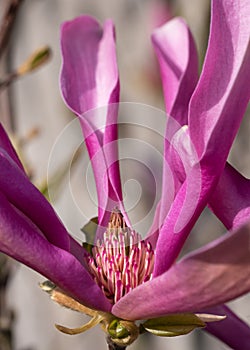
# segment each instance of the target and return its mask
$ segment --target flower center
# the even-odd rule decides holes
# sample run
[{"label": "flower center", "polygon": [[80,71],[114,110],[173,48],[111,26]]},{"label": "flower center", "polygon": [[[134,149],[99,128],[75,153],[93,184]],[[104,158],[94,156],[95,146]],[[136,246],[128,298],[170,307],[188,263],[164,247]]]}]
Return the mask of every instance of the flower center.
[{"label": "flower center", "polygon": [[112,303],[116,303],[120,298],[137,286],[151,279],[154,262],[154,252],[150,243],[143,240],[139,234],[127,227],[124,219],[120,211],[115,209],[111,215],[109,224],[102,240],[97,242],[97,246],[92,248],[92,256],[88,256],[86,259],[89,271],[98,285],[100,286],[106,296]]}]

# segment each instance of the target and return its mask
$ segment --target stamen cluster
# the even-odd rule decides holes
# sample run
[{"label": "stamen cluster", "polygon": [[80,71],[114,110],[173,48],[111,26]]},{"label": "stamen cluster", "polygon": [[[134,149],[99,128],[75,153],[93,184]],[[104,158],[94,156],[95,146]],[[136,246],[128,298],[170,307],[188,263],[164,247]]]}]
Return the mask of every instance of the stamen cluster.
[{"label": "stamen cluster", "polygon": [[91,274],[106,296],[112,303],[116,303],[120,298],[137,286],[151,279],[154,262],[154,252],[149,242],[144,242],[139,234],[127,227],[122,215],[118,210],[112,212],[109,224],[107,229],[103,236],[103,240],[97,242],[97,245],[92,250],[92,256],[87,256],[87,263]]}]

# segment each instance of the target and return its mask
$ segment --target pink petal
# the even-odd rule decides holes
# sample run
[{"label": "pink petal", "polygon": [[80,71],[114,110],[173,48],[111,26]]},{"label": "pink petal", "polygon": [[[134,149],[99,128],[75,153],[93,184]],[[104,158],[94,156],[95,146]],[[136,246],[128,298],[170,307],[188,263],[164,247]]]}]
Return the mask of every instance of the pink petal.
[{"label": "pink petal", "polygon": [[215,170],[219,172],[224,165],[230,148],[236,134],[250,97],[250,87],[249,83],[250,75],[249,63],[250,53],[249,39],[250,29],[250,2],[247,0],[238,0],[234,1],[226,0],[214,0],[212,3],[212,13],[210,35],[207,53],[201,76],[199,82],[190,102],[189,115],[190,135],[200,157],[206,157],[208,162],[216,164]]},{"label": "pink petal", "polygon": [[146,240],[150,243],[153,249],[155,249],[157,242],[159,233],[160,221],[160,214],[161,206],[161,202],[160,200],[158,204],[157,204],[155,212],[153,221],[151,226],[148,232]]},{"label": "pink petal", "polygon": [[[167,215],[170,215],[169,211],[172,206],[177,194],[180,190],[183,182],[192,169],[192,166],[199,162],[198,157],[186,128],[186,126],[180,127],[176,120],[170,117],[167,122],[165,137],[164,150],[163,176],[162,191],[166,195],[162,196],[161,204],[160,221],[161,225],[167,219]],[[188,210],[192,214],[195,208],[197,197],[193,197],[193,203]],[[200,184],[201,180],[200,178],[196,185],[196,189],[201,188]]]},{"label": "pink petal", "polygon": [[16,152],[11,143],[8,136],[3,127],[1,123],[0,124],[0,148],[4,149],[8,154],[15,162],[19,167],[20,169],[24,171],[24,169],[18,157]]},{"label": "pink petal", "polygon": [[230,147],[234,138],[248,101],[250,92],[249,87],[250,72],[247,60],[250,54],[249,43],[249,28],[248,24],[249,2],[243,1],[235,1],[232,6],[230,1],[213,1],[211,31],[208,49],[203,71],[197,87],[191,99],[189,111],[189,130],[191,139],[198,154],[199,161],[192,166],[172,205],[161,230],[158,242],[154,274],[159,275],[169,268],[177,256],[195,222],[206,205],[212,192],[215,187],[224,168]]},{"label": "pink petal", "polygon": [[162,223],[168,212],[174,197],[179,189],[180,184],[176,176],[174,180],[175,184],[171,187],[171,179],[173,176],[172,153],[170,156],[170,148],[174,134],[180,129],[182,125],[187,124],[188,110],[189,101],[198,80],[198,59],[194,41],[190,30],[182,18],[175,18],[154,32],[152,38],[157,57],[159,61],[162,79],[166,109],[170,116],[167,120],[167,125],[165,133],[165,138],[164,153],[165,161],[163,165],[163,193],[168,194],[162,197],[161,205],[160,222]]},{"label": "pink petal", "polygon": [[[102,106],[106,106],[110,103],[118,102],[119,87],[118,72],[116,60],[114,37],[114,29],[111,21],[107,21],[104,25],[104,29],[102,29],[99,23],[93,18],[89,16],[81,16],[73,20],[64,23],[61,30],[61,43],[63,62],[61,74],[61,87],[63,96],[70,109],[77,115],[82,115],[87,111]],[[100,125],[95,125],[98,130]]]},{"label": "pink petal", "polygon": [[250,340],[250,327],[233,313],[229,308],[224,305],[220,305],[207,310],[210,313],[214,313],[218,315],[227,315],[226,319],[219,322],[212,323],[208,323],[205,330],[219,339],[229,346],[232,349],[237,349],[244,350],[249,348]]},{"label": "pink petal", "polygon": [[93,280],[92,278],[76,258],[69,253],[51,244],[45,239],[41,235],[34,225],[22,214],[17,211],[7,200],[4,195],[0,194],[0,250],[40,273],[53,282],[67,293],[85,305],[91,307],[105,311],[109,311],[111,306],[101,290]]},{"label": "pink petal", "polygon": [[117,122],[119,95],[119,81],[117,64],[116,60],[114,27],[111,21],[106,21],[102,29],[98,22],[94,18],[87,16],[82,16],[63,24],[61,34],[61,44],[63,60],[63,64],[61,74],[61,87],[63,96],[67,105],[79,118],[92,164],[97,188],[99,207],[99,224],[105,225],[107,220],[108,215],[105,211],[119,204],[122,198],[118,159],[117,142]]},{"label": "pink petal", "polygon": [[202,168],[202,164],[196,164],[191,170],[176,196],[169,211],[164,223],[160,229],[159,235],[156,247],[156,252],[154,270],[154,276],[162,275],[174,262],[181,250],[183,245],[191,230],[205,206],[206,206],[210,193],[214,188],[216,179],[213,175],[213,173],[206,173],[206,169]]},{"label": "pink petal", "polygon": [[228,229],[234,228],[238,227],[250,219],[250,180],[241,175],[240,173],[227,163],[223,173],[215,190],[209,200],[209,206],[215,214],[223,223]]},{"label": "pink petal", "polygon": [[88,267],[86,265],[86,261],[85,256],[89,255],[89,254],[82,245],[77,242],[72,236],[69,236],[70,245],[70,249],[69,250],[71,254],[77,258],[84,267]]},{"label": "pink petal", "polygon": [[189,100],[198,80],[198,59],[195,44],[191,33],[185,21],[181,18],[175,18],[153,32],[152,38],[157,57],[159,61],[162,79],[166,109],[169,114],[173,117],[182,125],[187,123],[187,116]]},{"label": "pink petal", "polygon": [[[155,263],[155,275],[159,275],[172,265],[173,262],[177,257],[189,233],[199,214],[209,198],[209,206],[217,217],[219,218],[228,229],[234,229],[240,226],[249,220],[250,216],[250,184],[249,180],[245,178],[227,163],[223,173],[217,185],[216,184],[216,177],[213,178],[213,174],[193,169],[185,181],[174,201],[164,224],[160,231],[160,236],[158,240],[157,252],[158,256]],[[176,223],[183,223],[183,229],[178,231],[176,228]],[[194,192],[200,190],[200,196]],[[210,190],[212,195],[209,197]],[[190,189],[186,192],[186,188]]]},{"label": "pink petal", "polygon": [[144,319],[161,316],[171,313],[192,312],[196,312],[231,300],[250,291],[250,223],[234,232],[226,234],[221,238],[194,252],[177,263],[166,272],[150,281],[136,288],[126,295],[116,303],[112,309],[112,313],[118,317],[131,320]]},{"label": "pink petal", "polygon": [[60,248],[68,251],[70,242],[68,233],[64,227],[51,206],[42,194],[38,191],[18,165],[13,161],[3,149],[0,149],[0,193],[4,195],[8,200],[12,204],[21,212],[29,218],[41,231],[49,241]]}]

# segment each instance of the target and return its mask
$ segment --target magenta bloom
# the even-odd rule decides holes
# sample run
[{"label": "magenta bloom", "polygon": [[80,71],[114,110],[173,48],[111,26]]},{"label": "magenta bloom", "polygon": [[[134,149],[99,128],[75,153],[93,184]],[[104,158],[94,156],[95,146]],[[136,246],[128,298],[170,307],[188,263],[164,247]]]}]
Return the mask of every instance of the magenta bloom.
[{"label": "magenta bloom", "polygon": [[[118,160],[117,139],[117,104],[119,100],[119,78],[115,51],[114,28],[111,21],[107,21],[102,28],[96,20],[85,15],[63,24],[61,38],[63,61],[61,76],[62,94],[68,106],[79,118],[93,167],[98,196],[98,221],[100,227],[108,227],[104,236],[102,230],[98,231],[99,246],[89,255],[67,232],[50,205],[28,179],[3,129],[0,130],[0,250],[37,271],[53,282],[68,295],[89,308],[113,315],[112,317],[130,321],[152,319],[170,314],[189,313],[199,313],[212,307],[211,312],[228,315],[227,319],[209,326],[210,331],[235,348],[246,349],[250,339],[250,328],[241,321],[222,304],[250,291],[250,224],[239,226],[249,219],[249,182],[225,163],[249,99],[249,5],[247,1],[214,0],[212,4],[211,28],[207,53],[202,73],[198,80],[197,57],[191,33],[182,19],[175,19],[154,32],[153,41],[160,64],[167,111],[177,123],[168,122],[166,130],[165,159],[163,178],[163,195],[155,216],[154,224],[145,241],[140,242],[140,237],[132,230],[123,206]],[[219,239],[175,262],[178,255],[187,237],[200,214],[208,203],[228,228],[237,228]],[[187,166],[176,167],[182,163],[174,148],[186,146],[186,139],[191,140],[193,147],[182,156]],[[175,176],[174,187],[169,189],[169,165]],[[130,242],[129,249],[122,251],[118,244]],[[105,106],[106,115],[99,115],[96,108]],[[110,215],[115,206],[119,208],[123,216],[118,213]],[[109,267],[101,268],[105,260]],[[234,333],[227,331],[234,327]],[[173,193],[173,199],[167,195]]]}]

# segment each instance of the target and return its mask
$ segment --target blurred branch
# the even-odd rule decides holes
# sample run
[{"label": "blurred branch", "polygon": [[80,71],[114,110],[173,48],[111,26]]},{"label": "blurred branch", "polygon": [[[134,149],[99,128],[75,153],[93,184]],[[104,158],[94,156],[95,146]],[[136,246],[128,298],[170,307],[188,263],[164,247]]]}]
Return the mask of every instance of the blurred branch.
[{"label": "blurred branch", "polygon": [[0,80],[0,90],[5,88],[7,87],[16,80],[21,77],[33,71],[41,66],[48,61],[51,56],[51,52],[50,47],[46,46],[38,49],[33,53],[22,63],[20,67],[14,71],[12,72],[4,78]]},{"label": "blurred branch", "polygon": [[[10,35],[14,27],[15,21],[17,17],[18,11],[23,0],[1,0],[1,10],[0,35],[0,71],[3,76],[6,74],[6,70],[9,70],[9,64],[10,44],[9,46]],[[12,106],[10,102],[11,96],[11,91],[7,89],[1,93],[0,98],[0,118],[3,123],[7,129],[13,133],[15,130],[15,124],[12,112]]]},{"label": "blurred branch", "polygon": [[74,167],[78,162],[82,153],[81,149],[80,149],[76,151],[72,160],[65,161],[65,163],[59,168],[55,171],[55,173],[50,176],[49,182],[48,184],[48,179],[44,179],[41,184],[36,184],[36,186],[40,191],[47,199],[49,201],[51,200],[50,196],[51,190],[53,194],[53,200],[60,196],[60,189],[67,176],[69,176],[69,172],[73,170]]},{"label": "blurred branch", "polygon": [[7,46],[12,28],[20,6],[23,1],[24,0],[10,0],[6,11],[3,17],[0,30],[0,57],[1,57],[3,53],[6,46]]},{"label": "blurred branch", "polygon": [[3,89],[7,88],[10,84],[18,78],[18,76],[17,72],[14,72],[10,74],[2,80],[0,80],[0,90]]},{"label": "blurred branch", "polygon": [[6,288],[11,274],[11,270],[8,257],[1,253],[0,254],[0,350],[12,350],[12,327],[14,319],[14,313],[7,309],[6,304]]}]

